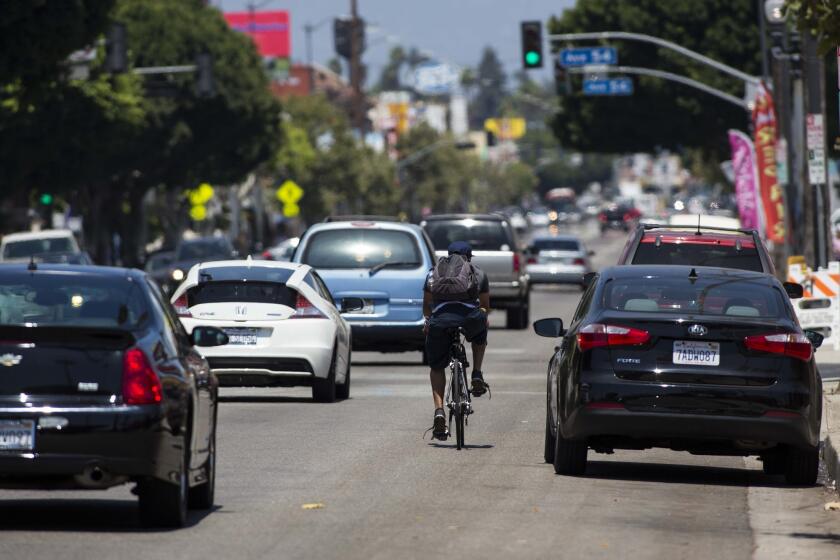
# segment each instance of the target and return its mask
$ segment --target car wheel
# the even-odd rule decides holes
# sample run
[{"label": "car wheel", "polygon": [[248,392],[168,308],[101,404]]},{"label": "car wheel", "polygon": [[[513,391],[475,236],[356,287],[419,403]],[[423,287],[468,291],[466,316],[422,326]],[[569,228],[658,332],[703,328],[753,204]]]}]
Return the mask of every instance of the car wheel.
[{"label": "car wheel", "polygon": [[336,394],[337,398],[341,400],[345,400],[349,398],[350,394],[351,376],[351,359],[352,355],[351,351],[348,351],[347,365],[347,369],[344,383],[336,385]]},{"label": "car wheel", "polygon": [[761,456],[763,472],[768,475],[781,475],[785,474],[786,459],[786,455],[777,451],[777,452],[772,453]]},{"label": "car wheel", "polygon": [[315,401],[321,403],[331,403],[335,402],[336,398],[336,349],[334,348],[332,359],[327,378],[325,379],[313,377],[312,395]]},{"label": "car wheel", "polygon": [[806,486],[811,486],[815,484],[818,476],[819,460],[819,451],[817,446],[810,446],[806,448],[790,447],[787,452],[784,473],[786,481],[789,485]]},{"label": "car wheel", "polygon": [[187,515],[189,487],[187,466],[189,459],[189,434],[186,434],[184,440],[184,454],[177,477],[177,483],[151,478],[146,479],[141,482],[138,489],[139,499],[139,509],[141,524],[146,527],[165,527],[174,528],[183,527],[186,522]]},{"label": "car wheel", "polygon": [[188,504],[190,508],[205,510],[212,508],[214,504],[216,468],[216,418],[214,417],[211,436],[209,444],[209,451],[207,460],[205,464],[205,473],[206,481],[196,487],[189,489]]},{"label": "car wheel", "polygon": [[553,464],[555,460],[556,438],[551,429],[550,406],[548,399],[547,398],[546,409],[545,443],[544,450],[544,459],[546,463]]},{"label": "car wheel", "polygon": [[558,426],[556,430],[554,459],[553,461],[555,473],[565,475],[581,475],[585,473],[587,462],[588,446],[586,441],[573,441],[564,439]]}]

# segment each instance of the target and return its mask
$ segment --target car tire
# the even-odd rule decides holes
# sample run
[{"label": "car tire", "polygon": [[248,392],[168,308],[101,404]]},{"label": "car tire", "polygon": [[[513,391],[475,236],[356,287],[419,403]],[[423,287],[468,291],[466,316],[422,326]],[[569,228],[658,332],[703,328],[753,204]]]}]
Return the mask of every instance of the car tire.
[{"label": "car tire", "polygon": [[336,389],[336,395],[337,399],[342,400],[349,399],[350,394],[351,378],[351,362],[352,352],[348,351],[347,365],[347,369],[344,383],[337,384]]},{"label": "car tire", "polygon": [[555,449],[553,462],[555,473],[559,475],[568,475],[577,476],[585,473],[587,462],[588,446],[586,441],[573,441],[565,439],[562,435],[558,426],[556,430],[555,443]]},{"label": "car tire", "polygon": [[786,454],[777,452],[761,456],[763,473],[773,476],[778,475],[784,475],[786,467]]},{"label": "car tire", "polygon": [[544,457],[545,463],[553,464],[555,460],[556,442],[556,438],[551,431],[551,424],[549,406],[547,401],[546,410],[545,443],[544,450]]},{"label": "car tire", "polygon": [[818,474],[819,464],[819,449],[815,446],[810,446],[805,448],[791,447],[787,450],[784,474],[787,484],[799,486],[813,486],[816,482]]},{"label": "car tire", "polygon": [[336,349],[334,348],[332,359],[327,378],[324,379],[313,376],[312,395],[314,401],[321,403],[333,403],[336,399]]},{"label": "car tire", "polygon": [[189,486],[188,477],[189,446],[190,436],[186,434],[184,440],[184,454],[178,475],[178,483],[174,484],[171,482],[152,478],[148,478],[140,482],[138,489],[139,503],[139,511],[141,523],[144,527],[155,527],[178,528],[185,526],[187,517]]},{"label": "car tire", "polygon": [[205,467],[206,482],[189,489],[188,502],[189,508],[193,509],[206,510],[211,509],[214,505],[215,489],[216,467],[216,438],[217,424],[216,415],[214,414],[208,457]]}]

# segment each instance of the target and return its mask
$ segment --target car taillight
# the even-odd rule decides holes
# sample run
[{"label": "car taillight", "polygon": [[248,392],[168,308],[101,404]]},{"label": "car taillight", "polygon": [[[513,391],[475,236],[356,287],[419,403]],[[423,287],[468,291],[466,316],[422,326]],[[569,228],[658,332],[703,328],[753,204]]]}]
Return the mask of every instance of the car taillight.
[{"label": "car taillight", "polygon": [[650,334],[644,330],[626,327],[611,325],[607,325],[595,323],[586,326],[581,329],[577,336],[577,343],[581,351],[585,351],[597,347],[630,346],[646,344],[650,339]]},{"label": "car taillight", "polygon": [[290,318],[325,318],[324,314],[315,307],[304,295],[299,293],[297,296],[295,312]]},{"label": "car taillight", "polygon": [[131,405],[144,405],[161,403],[162,391],[159,379],[142,350],[135,348],[131,348],[125,351],[123,362],[122,393],[124,403]]},{"label": "car taillight", "polygon": [[582,258],[575,258],[573,262],[574,265],[585,265],[585,260]]},{"label": "car taillight", "polygon": [[183,294],[174,301],[173,306],[176,312],[179,317],[191,317],[191,313],[189,309],[187,295]]},{"label": "car taillight", "polygon": [[607,221],[607,217],[605,213],[600,213],[602,214],[599,214],[598,218],[601,222],[605,222]]},{"label": "car taillight", "polygon": [[806,361],[811,359],[813,352],[813,348],[811,343],[804,335],[795,333],[777,333],[775,334],[745,336],[744,342],[745,346],[751,350],[784,355]]},{"label": "car taillight", "polygon": [[274,260],[270,251],[267,250],[262,253],[262,258],[266,260]]},{"label": "car taillight", "polygon": [[513,270],[515,273],[519,273],[521,269],[521,266],[520,257],[518,253],[514,253],[513,256]]},{"label": "car taillight", "polygon": [[535,256],[529,256],[527,260],[527,264],[536,264],[537,262],[537,257]]}]

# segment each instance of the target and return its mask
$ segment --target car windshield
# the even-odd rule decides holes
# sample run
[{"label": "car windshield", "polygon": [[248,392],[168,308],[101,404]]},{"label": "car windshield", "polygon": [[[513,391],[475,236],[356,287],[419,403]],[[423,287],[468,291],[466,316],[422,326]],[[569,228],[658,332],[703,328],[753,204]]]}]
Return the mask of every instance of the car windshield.
[{"label": "car windshield", "polygon": [[747,247],[737,248],[734,243],[726,245],[699,244],[687,242],[675,243],[670,242],[658,244],[651,242],[641,242],[633,258],[632,264],[661,265],[681,265],[721,267],[763,272],[761,260],[756,247]]},{"label": "car windshield", "polygon": [[746,279],[718,275],[704,278],[702,272],[694,282],[687,278],[670,278],[644,277],[613,279],[606,284],[603,296],[604,308],[622,311],[683,314],[688,315],[717,315],[762,318],[779,318],[787,315],[781,293],[762,279]]},{"label": "car windshield", "polygon": [[200,240],[191,241],[182,243],[178,249],[175,261],[201,260],[212,259],[223,259],[230,258],[232,252],[230,246],[226,239],[218,238],[220,239]]},{"label": "car windshield", "polygon": [[313,234],[306,246],[303,262],[317,269],[334,269],[371,268],[384,263],[397,263],[394,268],[416,268],[422,264],[420,249],[414,236],[404,231],[354,228],[327,230]]},{"label": "car windshield", "polygon": [[155,272],[167,268],[173,261],[173,255],[170,254],[166,255],[157,255],[150,257],[146,263],[145,268],[146,272]]},{"label": "car windshield", "polygon": [[27,258],[31,256],[46,253],[74,252],[75,248],[70,238],[64,237],[58,238],[48,238],[14,241],[7,243],[3,249],[3,259],[16,259]]},{"label": "car windshield", "polygon": [[580,251],[580,246],[578,240],[556,239],[538,239],[534,241],[533,246],[534,250],[539,251],[572,251],[576,252]]},{"label": "car windshield", "polygon": [[506,229],[501,221],[481,220],[465,219],[467,220],[433,220],[425,224],[424,228],[428,234],[436,250],[441,251],[446,251],[451,243],[457,241],[467,241],[475,251],[505,251],[512,250],[512,241]]},{"label": "car windshield", "polygon": [[77,326],[131,329],[142,321],[147,312],[147,301],[135,283],[123,277],[107,277],[88,275],[38,272],[33,274],[0,274],[0,325],[18,325],[30,323],[51,326]]},{"label": "car windshield", "polygon": [[200,284],[190,289],[187,294],[188,298],[188,306],[212,303],[238,302],[278,304],[294,308],[296,300],[297,292],[278,282],[214,281]]}]

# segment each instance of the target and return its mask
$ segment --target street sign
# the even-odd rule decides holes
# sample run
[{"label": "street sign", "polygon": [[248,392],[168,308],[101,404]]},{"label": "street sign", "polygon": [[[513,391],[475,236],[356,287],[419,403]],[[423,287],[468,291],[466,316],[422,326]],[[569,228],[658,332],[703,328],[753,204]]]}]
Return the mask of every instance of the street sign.
[{"label": "street sign", "polygon": [[620,78],[584,80],[583,85],[583,91],[584,95],[597,96],[609,96],[632,95],[634,90],[633,82],[631,78],[622,77]]},{"label": "street sign", "polygon": [[824,133],[823,118],[822,114],[808,114],[806,124],[806,132],[808,156],[808,161],[809,183],[812,185],[825,184],[826,180],[826,168],[824,142]]},{"label": "street sign", "polygon": [[484,123],[484,130],[491,132],[500,140],[515,140],[523,137],[526,131],[526,122],[524,118],[495,118],[493,119],[486,119]]},{"label": "street sign", "polygon": [[445,95],[450,93],[457,87],[460,77],[458,70],[448,64],[433,62],[429,62],[418,65],[412,75],[412,84],[415,90],[420,93],[426,95]]},{"label": "street sign", "polygon": [[590,47],[586,48],[577,48],[563,49],[560,53],[560,61],[563,66],[568,67],[579,67],[596,64],[613,65],[618,64],[618,58],[616,49],[612,47]]},{"label": "street sign", "polygon": [[304,193],[303,189],[292,180],[287,180],[275,191],[276,198],[281,202],[285,204],[293,204],[298,202],[302,197]]}]

